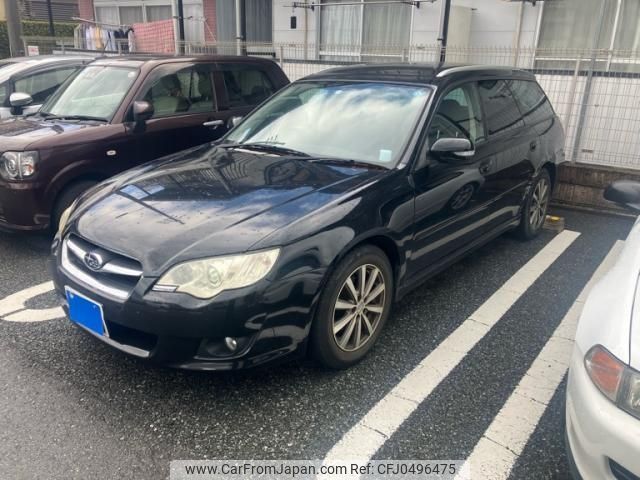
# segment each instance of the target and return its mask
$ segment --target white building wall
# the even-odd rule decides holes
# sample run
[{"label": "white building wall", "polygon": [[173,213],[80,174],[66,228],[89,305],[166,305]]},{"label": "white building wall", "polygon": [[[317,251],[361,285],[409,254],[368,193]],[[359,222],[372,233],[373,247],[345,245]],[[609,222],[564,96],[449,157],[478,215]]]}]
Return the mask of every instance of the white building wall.
[{"label": "white building wall", "polygon": [[[522,7],[523,11],[521,26],[520,47],[534,47],[539,15],[543,2],[537,2],[536,7],[528,3],[521,7],[521,3],[502,0],[453,0],[450,27],[451,35],[455,38],[469,38],[469,45],[459,46],[490,47],[516,47],[518,23]],[[305,40],[305,8],[291,8],[292,0],[273,0],[273,15],[274,43],[303,44]],[[437,0],[433,3],[422,3],[419,8],[414,7],[411,45],[437,45],[440,22],[441,2]],[[320,8],[313,11],[307,9],[307,42],[314,45],[318,41],[317,27],[319,23]],[[471,10],[471,23],[468,37],[455,31],[461,24],[466,27],[466,23],[457,21],[456,16],[467,17],[462,12],[462,8]],[[297,29],[290,29],[290,16],[297,16]]]}]

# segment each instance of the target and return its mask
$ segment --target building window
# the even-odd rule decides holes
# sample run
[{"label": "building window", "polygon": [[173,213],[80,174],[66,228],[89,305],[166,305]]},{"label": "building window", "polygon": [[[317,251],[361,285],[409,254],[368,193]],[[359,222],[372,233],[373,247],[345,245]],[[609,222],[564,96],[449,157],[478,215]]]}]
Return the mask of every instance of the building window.
[{"label": "building window", "polygon": [[403,50],[409,45],[411,28],[412,6],[405,4],[367,4],[364,0],[360,0],[363,5],[352,5],[355,0],[323,0],[327,3],[345,3],[345,5],[334,5],[321,7],[320,24],[320,54],[323,58],[340,60],[352,58],[367,61],[383,61],[387,58],[395,61],[401,55]]},{"label": "building window", "polygon": [[172,18],[172,9],[170,5],[151,5],[146,7],[146,17],[148,22],[163,20]]},{"label": "building window", "polygon": [[121,6],[119,8],[120,20],[122,24],[127,25],[131,25],[135,23],[140,23],[144,21],[143,11],[142,6]]},{"label": "building window", "polygon": [[[599,28],[600,32],[596,47],[603,52],[598,55],[595,68],[600,71],[620,71],[639,72],[640,66],[636,63],[629,63],[627,59],[631,57],[631,51],[640,49],[640,24],[638,20],[640,13],[640,0],[556,0],[552,2],[545,2],[540,30],[538,47],[540,51],[537,56],[536,66],[542,68],[574,69],[578,59],[588,63]],[[604,16],[599,15],[604,1]]]},{"label": "building window", "polygon": [[[273,14],[272,0],[245,0],[244,4],[246,24],[246,41],[250,43],[268,43],[272,42],[273,34],[273,24],[272,20]],[[217,40],[220,42],[236,42],[236,32],[235,25],[236,19],[235,4],[235,0],[216,0],[216,24]]]}]

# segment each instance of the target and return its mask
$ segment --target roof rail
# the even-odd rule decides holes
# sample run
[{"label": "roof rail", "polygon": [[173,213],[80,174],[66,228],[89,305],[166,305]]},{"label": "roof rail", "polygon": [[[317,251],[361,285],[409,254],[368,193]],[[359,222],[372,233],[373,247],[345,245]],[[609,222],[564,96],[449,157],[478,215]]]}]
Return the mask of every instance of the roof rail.
[{"label": "roof rail", "polygon": [[458,66],[446,68],[439,72],[436,76],[438,78],[442,78],[452,74],[465,72],[482,71],[492,70],[495,71],[504,71],[513,72],[515,68],[506,66],[480,65],[470,65],[468,66]]}]

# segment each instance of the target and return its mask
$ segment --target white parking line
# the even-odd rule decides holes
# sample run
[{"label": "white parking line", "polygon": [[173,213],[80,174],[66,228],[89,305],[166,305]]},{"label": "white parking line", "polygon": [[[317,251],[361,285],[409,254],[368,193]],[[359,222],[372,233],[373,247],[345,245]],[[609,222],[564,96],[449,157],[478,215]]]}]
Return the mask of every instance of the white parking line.
[{"label": "white parking line", "polygon": [[[540,353],[473,450],[466,462],[470,467],[465,471],[473,473],[473,479],[499,480],[508,478],[512,468],[524,448],[566,372],[570,362],[576,327],[587,296],[593,286],[611,267],[617,258],[623,246],[624,241],[617,241],[582,291]],[[472,478],[460,475],[458,479]]]},{"label": "white parking line", "polygon": [[517,272],[434,350],[426,357],[406,376],[355,425],[342,438],[329,452],[325,458],[327,464],[347,460],[365,462],[371,459],[376,452],[409,416],[463,359],[472,348],[480,341],[509,309],[542,274],[573,242],[581,234],[566,230],[552,239],[547,245]]},{"label": "white parking line", "polygon": [[13,322],[37,322],[61,318],[65,316],[63,309],[60,307],[56,307],[44,309],[27,309],[25,303],[32,298],[54,290],[54,286],[53,282],[49,281],[38,285],[33,286],[8,296],[0,301],[0,319]]}]

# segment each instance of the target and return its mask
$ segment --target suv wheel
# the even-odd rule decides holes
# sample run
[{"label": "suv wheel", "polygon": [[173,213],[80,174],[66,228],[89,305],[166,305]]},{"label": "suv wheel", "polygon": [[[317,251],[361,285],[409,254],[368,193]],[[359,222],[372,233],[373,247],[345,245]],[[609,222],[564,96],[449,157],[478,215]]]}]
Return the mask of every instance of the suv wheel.
[{"label": "suv wheel", "polygon": [[333,368],[346,368],[360,361],[374,345],[390,313],[393,296],[393,281],[392,268],[387,257],[379,248],[372,246],[363,246],[352,251],[343,259],[332,274],[325,287],[311,331],[311,350],[315,358],[325,366]]},{"label": "suv wheel", "polygon": [[58,229],[60,220],[62,215],[67,208],[69,208],[75,199],[98,182],[93,181],[78,181],[65,188],[59,195],[57,199],[51,216],[50,227],[51,230],[54,234]]},{"label": "suv wheel", "polygon": [[520,237],[526,240],[531,239],[537,236],[541,230],[544,224],[551,195],[551,183],[550,176],[547,170],[543,168],[535,181],[533,186],[522,207],[522,217],[518,229],[518,233]]}]

